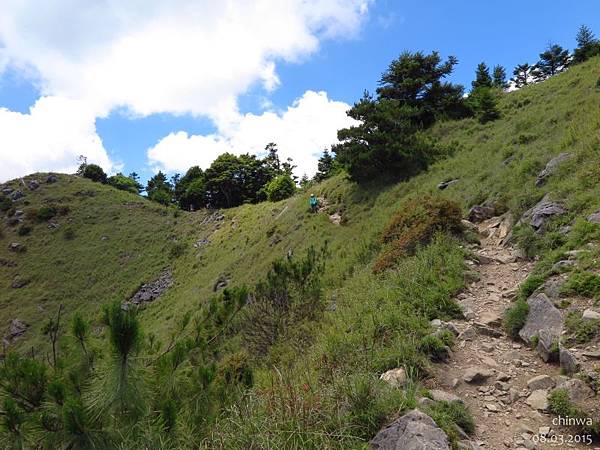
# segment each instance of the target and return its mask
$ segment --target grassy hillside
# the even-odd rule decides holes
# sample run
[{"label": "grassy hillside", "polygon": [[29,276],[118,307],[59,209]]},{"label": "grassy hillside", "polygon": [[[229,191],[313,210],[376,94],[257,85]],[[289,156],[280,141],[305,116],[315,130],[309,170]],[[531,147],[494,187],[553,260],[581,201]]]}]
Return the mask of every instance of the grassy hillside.
[{"label": "grassy hillside", "polygon": [[[409,200],[420,201],[429,194],[458,202],[465,214],[472,205],[492,200],[499,210],[510,210],[515,220],[547,193],[565,205],[569,212],[552,225],[555,230],[600,208],[600,61],[597,57],[545,82],[503,96],[500,102],[501,119],[483,125],[473,119],[440,123],[430,132],[456,149],[454,155],[433,165],[427,172],[396,185],[354,185],[341,174],[283,202],[241,206],[226,211],[189,213],[161,207],[134,195],[74,177],[60,176],[58,182],[31,191],[17,180],[8,184],[27,194],[15,207],[26,212],[47,205],[68,206],[68,212],[49,220],[60,225],[51,229],[46,222],[36,223],[28,236],[18,236],[18,226],[2,224],[0,258],[17,264],[0,266],[0,321],[4,324],[16,317],[32,325],[17,346],[39,345],[45,338],[40,333],[44,321],[63,303],[67,314],[82,309],[100,325],[98,306],[107,301],[128,299],[142,283],[156,278],[166,266],[173,270],[174,285],[140,314],[144,330],[158,336],[163,348],[185,314],[197,312],[219,287],[254,283],[264,277],[273,261],[291,253],[302,256],[309,247],[327,245],[329,254],[323,273],[325,306],[321,319],[300,323],[277,341],[265,358],[254,362],[255,386],[228,410],[196,445],[231,448],[321,448],[358,448],[370,437],[386,419],[414,403],[418,385],[400,394],[375,382],[380,372],[403,365],[412,368],[414,381],[425,374],[432,354],[426,342],[431,317],[450,317],[456,310],[450,298],[463,286],[464,242],[443,236],[383,274],[373,274],[372,264],[380,249],[379,236],[394,213],[401,211]],[[539,189],[534,179],[547,162],[563,151],[573,154]],[[308,196],[312,191],[328,201],[327,211],[315,215],[308,213]],[[233,343],[223,344],[235,350],[243,346],[243,336],[234,334]],[[13,253],[7,248],[14,241],[27,246],[24,253]],[[446,411],[431,411],[436,420],[451,422]],[[452,178],[460,181],[439,192],[437,184]],[[11,287],[15,277],[29,281],[26,286],[16,289]],[[338,212],[342,219],[338,226],[327,215]],[[46,175],[38,174],[26,178],[44,180]]]}]

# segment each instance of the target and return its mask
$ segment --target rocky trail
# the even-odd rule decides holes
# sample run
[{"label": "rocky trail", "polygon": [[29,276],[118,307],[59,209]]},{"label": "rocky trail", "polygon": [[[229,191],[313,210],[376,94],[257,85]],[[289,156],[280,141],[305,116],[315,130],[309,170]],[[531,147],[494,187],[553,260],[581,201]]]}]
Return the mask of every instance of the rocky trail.
[{"label": "rocky trail", "polygon": [[448,324],[436,320],[432,324],[439,327],[448,327],[458,334],[451,357],[445,362],[436,365],[436,375],[431,381],[429,386],[434,400],[453,399],[466,402],[474,417],[477,429],[470,439],[463,441],[464,448],[501,450],[506,449],[536,449],[541,450],[553,448],[600,449],[599,445],[578,443],[572,429],[558,425],[555,417],[547,412],[547,393],[555,387],[569,387],[573,391],[592,396],[591,390],[580,380],[562,376],[559,364],[546,363],[534,349],[522,342],[517,342],[506,335],[501,323],[503,314],[514,300],[519,286],[527,277],[534,264],[518,258],[515,250],[501,246],[497,231],[498,223],[492,219],[479,224],[479,231],[483,236],[488,235],[475,251],[478,261],[468,261],[478,276],[457,299],[463,307],[465,318]]}]

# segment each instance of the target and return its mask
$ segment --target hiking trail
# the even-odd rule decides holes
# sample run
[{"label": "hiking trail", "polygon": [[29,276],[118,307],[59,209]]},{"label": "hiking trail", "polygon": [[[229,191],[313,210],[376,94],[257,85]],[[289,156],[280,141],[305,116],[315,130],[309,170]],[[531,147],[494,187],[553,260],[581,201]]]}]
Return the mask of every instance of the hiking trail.
[{"label": "hiking trail", "polygon": [[[555,416],[547,412],[547,402],[545,396],[531,395],[541,389],[551,390],[561,375],[559,365],[544,362],[537,353],[522,342],[518,342],[510,338],[502,327],[502,318],[505,311],[513,302],[520,284],[525,280],[533,267],[533,263],[519,258],[515,249],[502,246],[492,229],[497,226],[497,220],[491,219],[478,225],[479,232],[484,236],[490,232],[490,237],[482,238],[481,246],[474,249],[478,260],[468,262],[479,275],[479,280],[472,282],[456,297],[465,312],[465,319],[452,321],[459,332],[452,354],[446,362],[435,365],[435,376],[430,382],[429,389],[438,389],[458,396],[470,409],[475,420],[476,430],[470,438],[473,449],[479,448],[496,450],[509,449],[535,449],[540,450],[557,448],[598,449],[597,444],[588,445],[574,442],[574,431],[558,425]],[[547,442],[554,434],[557,443]]]}]

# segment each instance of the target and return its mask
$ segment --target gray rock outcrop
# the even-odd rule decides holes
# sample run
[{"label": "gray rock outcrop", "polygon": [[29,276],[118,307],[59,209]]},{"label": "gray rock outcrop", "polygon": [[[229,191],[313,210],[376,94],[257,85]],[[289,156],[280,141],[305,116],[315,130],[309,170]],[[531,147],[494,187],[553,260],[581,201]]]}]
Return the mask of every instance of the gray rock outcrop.
[{"label": "gray rock outcrop", "polygon": [[164,291],[171,287],[173,283],[173,278],[171,270],[169,269],[163,271],[159,278],[152,282],[151,283],[143,284],[130,300],[127,301],[126,304],[138,305],[152,302],[162,295]]},{"label": "gray rock outcrop", "polygon": [[538,174],[535,185],[538,187],[542,186],[553,173],[555,172],[559,165],[568,159],[572,156],[570,153],[562,153],[557,156],[553,158],[548,162],[543,170]]},{"label": "gray rock outcrop", "polygon": [[431,417],[417,410],[412,410],[378,432],[370,443],[370,448],[374,450],[450,450],[448,438],[442,429],[438,427]]},{"label": "gray rock outcrop", "polygon": [[473,223],[478,223],[483,221],[489,219],[495,215],[495,210],[492,206],[474,205],[470,210],[468,216],[468,220]]},{"label": "gray rock outcrop", "polygon": [[529,224],[537,233],[542,233],[546,230],[548,219],[565,214],[567,211],[562,205],[549,199],[549,195],[548,194],[533,207],[524,213],[519,222],[519,224]]}]

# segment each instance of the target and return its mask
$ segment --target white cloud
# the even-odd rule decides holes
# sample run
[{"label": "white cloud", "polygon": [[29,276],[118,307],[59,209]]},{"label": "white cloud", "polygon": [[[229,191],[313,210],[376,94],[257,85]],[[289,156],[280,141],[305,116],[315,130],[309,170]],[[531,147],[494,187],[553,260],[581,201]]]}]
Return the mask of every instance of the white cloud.
[{"label": "white cloud", "polygon": [[[56,161],[70,153],[85,153],[90,147],[110,167],[110,163],[93,128],[94,118],[104,117],[117,108],[125,109],[133,115],[145,116],[155,113],[189,114],[208,117],[217,125],[220,137],[204,137],[236,145],[253,146],[256,134],[242,128],[254,120],[257,127],[277,118],[265,113],[259,121],[251,116],[240,116],[236,100],[254,86],[262,86],[267,93],[281,84],[276,70],[278,61],[300,62],[318,50],[321,39],[353,37],[359,29],[371,0],[231,0],[209,1],[187,0],[105,0],[98,2],[71,0],[0,0],[0,76],[7,68],[16,71],[36,85],[42,94],[39,103],[52,103],[58,116],[46,117],[49,123],[66,123],[71,119],[73,106],[62,109],[56,105],[61,101],[85,109],[84,118],[69,124],[68,134],[64,137],[45,128],[46,141],[36,141],[37,148],[28,147],[31,136],[10,132],[11,140],[1,136],[0,158],[11,161],[10,169],[1,169],[0,178],[20,174],[34,163],[15,163],[11,148],[20,148],[23,161],[34,161],[36,167],[57,167]],[[20,121],[22,134],[40,128],[35,106],[29,116],[3,110],[0,120],[0,135],[13,120]],[[86,141],[86,147],[73,150],[69,147],[74,136],[80,141]],[[241,142],[233,136],[246,136],[251,142]],[[279,139],[283,149],[285,139]]]},{"label": "white cloud", "polygon": [[77,166],[76,159],[80,154],[87,155],[88,161],[99,164],[109,171],[114,168],[95,130],[95,115],[82,102],[56,97],[42,97],[30,109],[28,115],[11,111],[5,108],[0,108],[0,154],[2,162],[0,166],[0,181],[39,171],[74,172]]},{"label": "white cloud", "polygon": [[269,142],[276,142],[280,151],[280,158],[292,157],[297,166],[296,173],[301,176],[304,172],[310,175],[315,174],[318,158],[324,149],[337,141],[337,130],[351,125],[355,122],[345,114],[350,105],[343,102],[330,100],[325,92],[306,91],[303,96],[295,101],[286,111],[280,112],[267,111],[259,115],[251,114],[239,115],[235,120],[230,122],[216,134],[206,135],[189,135],[183,131],[169,134],[147,151],[149,161],[155,170],[160,169],[169,172],[183,172],[195,164],[206,169],[218,155],[225,152],[237,154],[246,153],[260,154]]},{"label": "white cloud", "polygon": [[219,118],[230,116],[236,98],[258,82],[269,91],[280,83],[275,70],[275,61],[299,61],[318,49],[320,39],[339,36],[346,37],[356,32],[371,0],[226,0],[209,2],[193,0],[106,0],[102,2],[81,2],[74,0],[3,0],[0,9],[0,60],[35,75],[43,93],[84,100],[101,116],[118,106],[128,107],[134,114],[147,115],[158,112],[189,113]]}]

